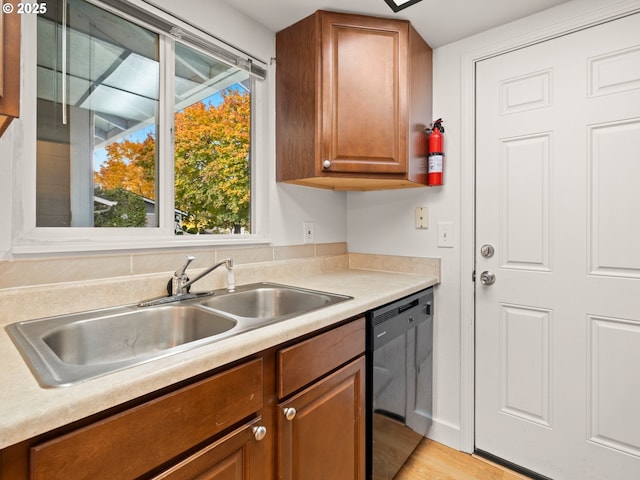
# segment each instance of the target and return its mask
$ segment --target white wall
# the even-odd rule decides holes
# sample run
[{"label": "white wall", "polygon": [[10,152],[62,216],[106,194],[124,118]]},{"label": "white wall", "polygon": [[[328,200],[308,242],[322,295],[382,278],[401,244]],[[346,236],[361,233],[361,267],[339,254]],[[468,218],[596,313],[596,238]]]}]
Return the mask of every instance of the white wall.
[{"label": "white wall", "polygon": [[[444,119],[446,153],[443,186],[414,189],[377,192],[349,192],[347,201],[348,251],[353,252],[441,258],[441,283],[435,291],[434,358],[434,422],[430,434],[432,438],[457,448],[459,444],[460,418],[460,316],[459,302],[460,274],[460,194],[459,107],[452,96],[442,92],[456,91],[457,80],[455,76],[448,76],[442,68],[439,50],[434,50],[434,94],[433,117]],[[441,222],[452,222],[454,229],[453,248],[437,248],[437,224]],[[429,227],[425,230],[415,228],[415,209],[419,206],[427,206],[429,213]]]},{"label": "white wall", "polygon": [[11,248],[13,208],[12,198],[13,184],[14,186],[13,171],[14,160],[21,157],[15,150],[19,145],[19,141],[16,137],[20,132],[16,125],[20,120],[14,120],[5,133],[0,139],[0,216],[1,222],[0,229],[0,260],[7,257]]}]

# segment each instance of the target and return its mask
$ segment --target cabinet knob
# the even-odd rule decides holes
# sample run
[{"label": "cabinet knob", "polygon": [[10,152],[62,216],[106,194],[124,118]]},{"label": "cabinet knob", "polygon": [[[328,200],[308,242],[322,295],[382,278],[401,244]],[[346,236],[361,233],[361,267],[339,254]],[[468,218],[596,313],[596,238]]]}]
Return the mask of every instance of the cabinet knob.
[{"label": "cabinet knob", "polygon": [[324,160],[323,163],[323,168],[327,169],[331,167],[331,161],[329,160]]},{"label": "cabinet knob", "polygon": [[267,433],[267,430],[265,426],[257,426],[253,427],[253,432],[254,436],[257,441],[260,441],[264,439]]},{"label": "cabinet knob", "polygon": [[283,411],[286,419],[290,421],[294,419],[296,415],[297,412],[295,408],[291,407],[287,407],[289,408],[284,408]]}]

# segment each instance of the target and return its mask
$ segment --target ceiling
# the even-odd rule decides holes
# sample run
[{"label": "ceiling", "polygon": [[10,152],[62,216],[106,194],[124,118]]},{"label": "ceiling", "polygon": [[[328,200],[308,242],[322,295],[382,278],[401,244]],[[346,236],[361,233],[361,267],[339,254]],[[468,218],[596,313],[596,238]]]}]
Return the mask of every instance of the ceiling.
[{"label": "ceiling", "polygon": [[395,14],[383,0],[224,0],[231,6],[276,32],[320,9],[389,17],[410,20],[416,29],[432,48],[436,48],[497,26],[541,11],[565,2],[569,0],[447,0],[423,0]]}]

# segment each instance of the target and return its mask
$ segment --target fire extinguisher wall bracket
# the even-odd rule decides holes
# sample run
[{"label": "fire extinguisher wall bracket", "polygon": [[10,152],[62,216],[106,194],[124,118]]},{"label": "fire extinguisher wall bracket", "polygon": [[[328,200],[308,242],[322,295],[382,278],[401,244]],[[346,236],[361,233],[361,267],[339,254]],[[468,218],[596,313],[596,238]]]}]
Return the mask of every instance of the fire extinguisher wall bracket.
[{"label": "fire extinguisher wall bracket", "polygon": [[444,129],[442,125],[442,119],[438,119],[433,122],[428,141],[428,158],[427,181],[427,186],[438,186],[443,185],[443,174],[444,158],[443,137]]}]

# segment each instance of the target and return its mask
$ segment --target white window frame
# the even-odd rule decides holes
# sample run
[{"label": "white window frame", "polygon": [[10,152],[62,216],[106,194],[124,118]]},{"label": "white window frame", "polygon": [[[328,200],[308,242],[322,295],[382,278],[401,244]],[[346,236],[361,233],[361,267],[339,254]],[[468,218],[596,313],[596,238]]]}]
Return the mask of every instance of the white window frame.
[{"label": "white window frame", "polygon": [[[159,226],[154,228],[36,227],[37,54],[37,15],[25,15],[22,19],[22,119],[24,136],[22,158],[15,166],[16,181],[13,200],[14,232],[12,247],[14,254],[26,254],[59,253],[231,245],[258,244],[269,243],[267,226],[268,212],[268,170],[265,166],[265,147],[268,143],[267,113],[269,80],[252,80],[251,151],[251,212],[252,234],[206,235],[174,235],[174,191],[173,158],[165,158],[173,155],[173,141],[172,137],[174,112],[169,106],[172,102],[160,101],[160,128],[158,135],[160,149],[159,168],[160,179],[158,196],[160,209]],[[174,93],[173,62],[166,62],[167,54],[174,54],[174,42],[171,38],[137,19],[112,9],[99,2],[91,2],[160,34],[160,59],[162,64],[160,82],[161,98],[173,98]],[[201,39],[208,44],[214,44],[231,51],[230,46],[159,10],[151,13],[176,25],[191,38]],[[189,47],[198,49],[198,46],[185,42]]]}]

